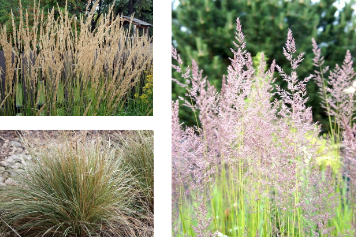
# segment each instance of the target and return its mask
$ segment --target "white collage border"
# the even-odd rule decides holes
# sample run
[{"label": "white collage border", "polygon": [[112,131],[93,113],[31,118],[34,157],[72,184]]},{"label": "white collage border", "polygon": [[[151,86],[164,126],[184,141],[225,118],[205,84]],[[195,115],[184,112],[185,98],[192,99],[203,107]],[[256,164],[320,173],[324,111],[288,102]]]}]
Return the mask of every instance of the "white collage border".
[{"label": "white collage border", "polygon": [[154,130],[155,178],[155,237],[167,237],[171,236],[171,1],[167,0],[154,0],[154,6],[153,28],[154,34],[153,46],[154,52],[153,58],[154,62],[153,76],[154,80],[154,104],[153,117],[52,117],[0,117],[0,130]]}]

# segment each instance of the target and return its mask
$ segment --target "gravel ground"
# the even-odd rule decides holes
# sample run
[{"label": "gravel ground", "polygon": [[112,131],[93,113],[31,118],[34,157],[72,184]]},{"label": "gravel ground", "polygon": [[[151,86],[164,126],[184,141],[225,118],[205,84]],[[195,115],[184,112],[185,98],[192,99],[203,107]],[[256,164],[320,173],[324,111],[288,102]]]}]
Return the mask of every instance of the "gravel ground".
[{"label": "gravel ground", "polygon": [[[21,134],[31,139],[38,140],[35,144],[42,145],[46,145],[46,139],[50,138],[51,140],[56,138],[58,135],[58,131],[37,131],[31,130],[25,131],[1,130],[0,133],[0,187],[11,185],[15,185],[16,183],[14,180],[19,173],[24,172],[24,165],[27,163],[32,161],[32,158],[29,154],[25,147],[21,138]],[[114,138],[120,136],[126,136],[124,135],[130,131],[71,131],[73,136],[79,136],[85,133],[86,135],[86,139],[91,139],[97,136],[105,136],[112,141],[116,139]]]}]

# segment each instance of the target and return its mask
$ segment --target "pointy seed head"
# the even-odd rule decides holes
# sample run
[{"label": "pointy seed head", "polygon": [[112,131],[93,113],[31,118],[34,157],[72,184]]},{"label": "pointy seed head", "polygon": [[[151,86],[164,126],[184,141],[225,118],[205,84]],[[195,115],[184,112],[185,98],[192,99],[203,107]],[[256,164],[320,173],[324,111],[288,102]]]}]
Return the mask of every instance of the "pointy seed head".
[{"label": "pointy seed head", "polygon": [[292,34],[292,30],[290,29],[289,28],[288,32],[286,44],[286,47],[288,52],[293,54],[294,53],[296,52],[295,42],[293,37]]},{"label": "pointy seed head", "polygon": [[[245,37],[242,31],[242,28],[239,18],[237,18],[236,23],[236,27],[235,38],[239,43],[239,44],[242,49],[245,48],[245,43],[244,39]],[[234,45],[238,47],[236,44]]]}]

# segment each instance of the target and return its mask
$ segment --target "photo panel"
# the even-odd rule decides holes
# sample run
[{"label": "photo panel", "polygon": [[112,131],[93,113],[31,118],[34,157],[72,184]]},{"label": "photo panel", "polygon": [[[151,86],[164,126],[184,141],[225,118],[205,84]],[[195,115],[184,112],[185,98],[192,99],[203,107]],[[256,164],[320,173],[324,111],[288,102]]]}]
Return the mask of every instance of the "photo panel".
[{"label": "photo panel", "polygon": [[80,131],[70,130],[26,130],[22,131],[14,130],[0,130],[0,237],[15,236],[138,236],[146,237],[154,235],[154,136],[153,131],[147,130],[84,130]]},{"label": "photo panel", "polygon": [[137,1],[133,0],[126,1],[98,0],[81,0],[35,1],[22,0],[20,1],[0,2],[0,80],[0,116],[153,116],[153,4],[152,0]]}]

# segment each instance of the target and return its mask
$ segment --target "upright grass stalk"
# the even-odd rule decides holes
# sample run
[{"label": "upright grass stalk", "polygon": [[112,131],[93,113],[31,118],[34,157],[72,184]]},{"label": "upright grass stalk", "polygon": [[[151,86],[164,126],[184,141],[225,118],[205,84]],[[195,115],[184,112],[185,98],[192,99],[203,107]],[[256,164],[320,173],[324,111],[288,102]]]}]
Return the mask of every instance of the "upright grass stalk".
[{"label": "upright grass stalk", "polygon": [[[0,47],[4,52],[7,67],[1,70],[6,72],[5,87],[0,89],[0,115],[37,115],[43,104],[47,104],[41,115],[102,115],[120,115],[124,113],[122,107],[132,109],[134,107],[130,101],[135,99],[131,91],[143,87],[146,73],[152,66],[152,39],[144,35],[137,37],[134,41],[130,41],[130,31],[125,29],[121,17],[113,15],[113,6],[109,7],[109,12],[101,17],[96,28],[91,32],[90,22],[95,13],[95,5],[85,18],[72,16],[70,19],[66,6],[64,11],[59,10],[59,17],[55,18],[54,8],[45,18],[43,11],[34,0],[34,21],[31,26],[28,21],[28,12],[24,12],[20,3],[20,25],[16,26],[13,19],[13,36],[9,36],[5,25],[0,32]],[[16,81],[12,78],[16,75]],[[17,88],[23,88],[22,92]],[[136,113],[141,111],[132,111]]]},{"label": "upright grass stalk", "polygon": [[[237,20],[235,49],[231,49],[234,56],[228,69],[228,75],[223,77],[222,89],[220,93],[204,78],[195,61],[185,70],[181,68],[182,62],[176,50],[172,48],[172,58],[179,63],[172,67],[182,75],[184,83],[176,79],[172,80],[187,90],[186,98],[181,98],[183,105],[191,108],[199,121],[196,127],[183,127],[178,118],[179,102],[172,102],[172,148],[173,162],[172,183],[173,208],[173,236],[308,236],[340,236],[353,231],[348,229],[351,223],[340,224],[336,217],[343,217],[346,223],[353,215],[345,203],[345,181],[341,177],[340,166],[330,167],[330,162],[321,163],[320,160],[328,154],[334,154],[334,148],[325,146],[324,138],[319,137],[319,126],[312,123],[311,109],[306,106],[306,84],[312,77],[297,79],[297,68],[303,60],[303,53],[295,55],[297,49],[290,29],[283,52],[293,70],[288,74],[273,62],[267,72],[263,52],[260,56],[260,62],[257,69],[253,69],[251,55],[245,50],[246,45],[239,20]],[[288,85],[288,89],[272,86],[275,67]],[[348,60],[346,67],[336,72],[342,76],[344,71],[353,76]],[[271,101],[274,88],[282,99]],[[344,110],[340,101],[329,108]]]}]

